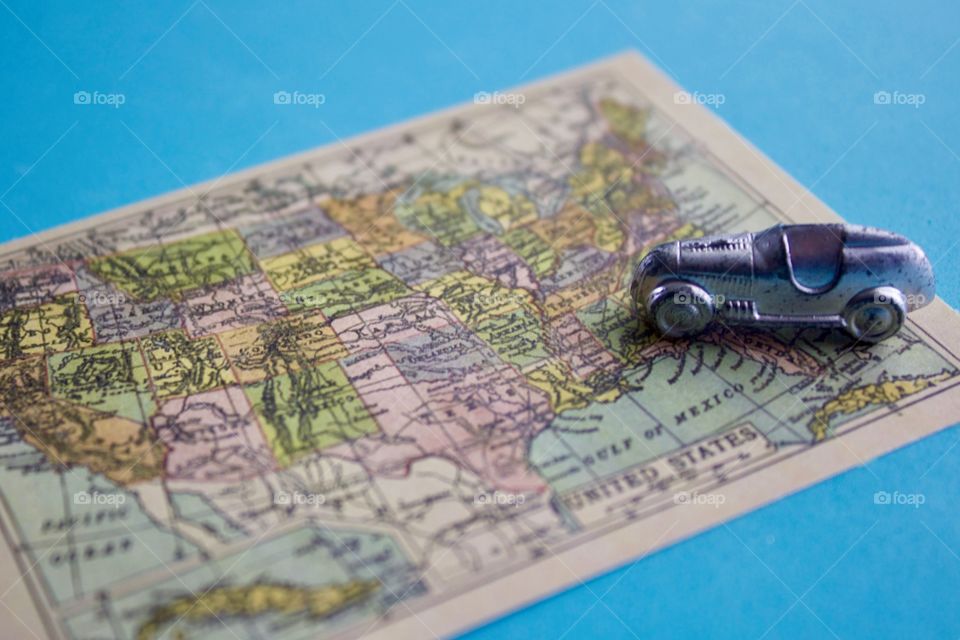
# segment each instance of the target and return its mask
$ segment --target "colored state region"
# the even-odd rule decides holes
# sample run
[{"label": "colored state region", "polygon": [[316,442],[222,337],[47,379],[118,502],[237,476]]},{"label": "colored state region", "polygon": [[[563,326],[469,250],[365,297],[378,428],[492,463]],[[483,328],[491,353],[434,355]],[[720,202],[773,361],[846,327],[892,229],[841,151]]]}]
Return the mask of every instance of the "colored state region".
[{"label": "colored state region", "polygon": [[307,369],[319,363],[339,359],[348,353],[334,332],[328,320],[319,314],[297,314],[274,322],[261,324],[221,334],[220,339],[238,379],[244,383],[256,382],[264,379]]},{"label": "colored state region", "polygon": [[328,279],[319,280],[300,288],[282,294],[291,313],[313,309],[321,311],[327,318],[335,318],[351,312],[381,303],[389,302],[409,294],[409,289],[385,270],[373,267],[360,270],[350,270]]},{"label": "colored state region", "polygon": [[191,336],[199,336],[219,333],[235,328],[266,322],[285,314],[286,310],[278,295],[262,273],[254,273],[186,294],[181,308],[184,316],[184,323]]},{"label": "colored state region", "polygon": [[349,238],[338,238],[325,243],[313,245],[293,252],[262,260],[261,263],[268,277],[277,289],[283,291],[298,288],[317,280],[328,279],[346,271],[361,271],[374,266],[372,259],[355,241]]},{"label": "colored state region", "polygon": [[182,627],[197,623],[215,621],[223,618],[252,617],[269,613],[288,615],[303,614],[312,619],[323,619],[334,615],[367,597],[382,585],[375,581],[353,581],[345,584],[320,587],[307,587],[284,584],[260,583],[252,585],[215,587],[196,595],[182,597],[157,609],[139,629],[136,636],[137,640],[156,640],[168,626]]},{"label": "colored state region", "polygon": [[297,456],[316,451],[375,432],[380,429],[337,362],[326,362],[309,369],[292,372],[248,385],[244,390],[263,426],[268,441],[281,465],[290,464]]},{"label": "colored state region", "polygon": [[52,355],[48,360],[50,387],[52,396],[103,413],[140,421],[152,414],[155,407],[150,391],[149,376],[141,351],[131,344],[118,343],[101,345]]},{"label": "colored state region", "polygon": [[45,454],[53,465],[63,468],[79,464],[122,485],[158,477],[162,471],[164,449],[150,430],[144,428],[142,420],[153,411],[152,401],[145,391],[146,376],[136,354],[115,345],[62,354],[53,358],[49,372],[40,358],[0,363],[0,383],[3,402],[0,415],[8,415],[23,439]]},{"label": "colored state region", "polygon": [[76,290],[76,282],[73,274],[68,266],[61,263],[35,268],[30,268],[5,274],[0,281],[0,311],[18,307],[26,307],[51,301],[70,292]]},{"label": "colored state region", "polygon": [[235,231],[228,230],[209,233],[180,240],[171,243],[148,246],[93,260],[89,264],[90,270],[104,281],[111,283],[137,300],[147,302],[165,297],[178,298],[183,291],[220,283],[251,272],[254,268],[252,257],[241,237]]},{"label": "colored state region", "polygon": [[884,375],[878,382],[852,388],[838,395],[815,412],[808,426],[817,441],[827,437],[833,419],[843,416],[849,416],[863,411],[873,406],[893,405],[903,399],[937,385],[953,377],[957,372],[945,371],[927,376],[908,375],[889,379]]},{"label": "colored state region", "polygon": [[397,203],[397,197],[404,191],[400,189],[391,189],[385,192],[362,194],[352,198],[336,198],[325,201],[324,206],[329,216],[338,223],[363,247],[372,255],[377,255],[396,252],[426,240],[429,236],[418,233],[403,226],[392,213]]},{"label": "colored state region", "polygon": [[33,354],[63,351],[93,345],[94,336],[90,319],[86,309],[76,294],[68,294],[52,301],[35,306],[11,309],[0,314],[0,359],[11,359]]},{"label": "colored state region", "polygon": [[166,479],[193,482],[237,482],[269,472],[276,467],[272,451],[267,444],[247,398],[240,388],[229,387],[168,400],[161,404],[151,421],[158,438],[167,448],[163,473]]},{"label": "colored state region", "polygon": [[148,367],[157,398],[184,396],[224,386],[235,381],[219,343],[212,337],[190,340],[182,332],[170,332],[151,336],[142,340],[141,345]]},{"label": "colored state region", "polygon": [[164,448],[151,431],[144,429],[142,423],[116,416],[102,413],[57,400],[47,400],[43,404],[24,407],[16,412],[14,424],[23,429],[23,438],[42,452],[56,465],[66,467],[77,465],[103,475],[119,485],[127,485],[160,477],[163,470]]}]

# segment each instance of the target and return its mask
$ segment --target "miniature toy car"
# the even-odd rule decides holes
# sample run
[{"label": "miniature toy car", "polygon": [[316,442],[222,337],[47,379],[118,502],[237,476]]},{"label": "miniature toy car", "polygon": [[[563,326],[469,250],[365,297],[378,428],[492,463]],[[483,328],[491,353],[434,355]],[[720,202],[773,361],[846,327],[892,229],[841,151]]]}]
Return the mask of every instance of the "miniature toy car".
[{"label": "miniature toy car", "polygon": [[637,266],[629,289],[636,311],[646,316],[662,334],[672,337],[693,336],[705,330],[714,320],[731,325],[783,326],[788,325],[843,328],[859,341],[875,343],[894,335],[904,323],[907,312],[931,302],[936,292],[931,264],[919,246],[894,233],[870,227],[840,224],[777,225],[761,232],[675,241],[656,246]]}]

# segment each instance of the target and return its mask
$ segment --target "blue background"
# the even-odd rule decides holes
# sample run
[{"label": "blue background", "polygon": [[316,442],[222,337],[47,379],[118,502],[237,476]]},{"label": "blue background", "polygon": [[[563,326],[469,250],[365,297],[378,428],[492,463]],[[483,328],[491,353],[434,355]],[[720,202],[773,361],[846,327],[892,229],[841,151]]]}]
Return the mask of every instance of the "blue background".
[{"label": "blue background", "polygon": [[[924,246],[937,267],[941,295],[953,306],[960,304],[957,202],[960,198],[960,127],[956,100],[960,92],[960,3],[920,1],[767,0],[754,2],[464,2],[247,2],[216,0],[161,2],[1,0],[0,5],[0,240],[10,239],[467,100],[476,92],[506,88],[632,47],[641,50],[689,90],[725,95],[718,114],[847,219],[904,232]],[[474,631],[468,639],[686,636],[743,637],[956,637],[960,632],[960,518],[956,517],[960,487],[960,432],[952,429]],[[271,99],[277,90],[324,93],[327,101],[320,109],[279,107]],[[124,93],[123,107],[75,106],[72,94],[77,90]],[[874,505],[874,491],[921,493],[926,501],[921,507]],[[924,95],[922,106],[873,104],[876,90]]]}]

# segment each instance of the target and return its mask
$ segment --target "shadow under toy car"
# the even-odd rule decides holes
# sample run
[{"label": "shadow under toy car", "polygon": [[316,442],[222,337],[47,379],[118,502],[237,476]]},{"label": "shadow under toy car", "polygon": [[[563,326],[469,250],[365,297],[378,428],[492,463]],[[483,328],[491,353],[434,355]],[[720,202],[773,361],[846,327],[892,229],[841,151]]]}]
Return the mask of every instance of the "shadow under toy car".
[{"label": "shadow under toy car", "polygon": [[843,328],[859,341],[874,343],[892,336],[900,329],[908,312],[933,301],[935,286],[931,264],[919,247],[900,235],[870,227],[840,224],[777,225],[761,232],[676,241],[658,245],[637,265],[631,285],[631,297],[638,313],[644,313],[662,334],[672,337],[693,336],[703,331],[715,320],[726,324],[772,326],[786,325]]}]

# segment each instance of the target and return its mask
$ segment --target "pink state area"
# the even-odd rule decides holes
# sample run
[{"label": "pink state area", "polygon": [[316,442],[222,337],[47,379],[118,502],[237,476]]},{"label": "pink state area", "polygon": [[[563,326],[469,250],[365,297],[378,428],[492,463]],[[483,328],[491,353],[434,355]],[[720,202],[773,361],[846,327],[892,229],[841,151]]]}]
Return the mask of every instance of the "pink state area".
[{"label": "pink state area", "polygon": [[233,482],[272,471],[276,468],[275,460],[244,394],[239,388],[230,387],[166,401],[152,419],[155,431],[168,450],[164,473],[168,479],[215,482]]},{"label": "pink state area", "polygon": [[187,295],[182,306],[185,328],[191,337],[197,337],[225,331],[253,324],[258,324],[270,321],[286,313],[286,308],[273,288],[262,273],[257,272]]},{"label": "pink state area", "polygon": [[554,318],[550,323],[547,338],[551,343],[552,351],[569,364],[574,374],[581,379],[585,379],[598,370],[611,369],[619,365],[615,356],[604,348],[598,339],[586,328],[575,314],[571,312]]},{"label": "pink state area", "polygon": [[413,295],[333,320],[331,326],[340,340],[352,354],[367,350],[382,350],[387,344],[401,342],[427,334],[432,330],[440,329],[458,321],[448,308],[439,301],[424,295]]},{"label": "pink state area", "polygon": [[52,265],[4,274],[3,280],[0,284],[0,312],[11,308],[36,305],[51,301],[58,296],[78,290],[74,272],[63,262]]},{"label": "pink state area", "polygon": [[521,288],[532,291],[537,290],[539,285],[533,272],[523,259],[508,246],[494,236],[482,235],[465,242],[462,246],[464,251],[462,259],[468,270],[478,275],[497,280],[502,285],[509,288]]},{"label": "pink state area", "polygon": [[[528,443],[554,418],[546,393],[528,385],[518,371],[498,360],[491,350],[453,317],[440,301],[431,300],[419,315],[396,317],[396,302],[365,313],[369,323],[341,322],[355,337],[341,337],[356,353],[340,361],[344,371],[381,428],[382,432],[328,449],[325,453],[359,461],[376,474],[395,477],[405,475],[413,461],[428,456],[443,456],[481,477],[490,488],[516,492],[543,492],[547,485],[529,465],[527,458]],[[437,313],[430,319],[428,309]]]},{"label": "pink state area", "polygon": [[426,381],[416,384],[417,391],[428,399],[426,410],[420,415],[424,425],[442,429],[460,457],[467,461],[467,466],[495,488],[515,492],[542,492],[547,488],[541,477],[530,467],[527,456],[529,444],[538,433],[548,426],[554,417],[547,395],[542,391],[528,385],[523,377],[512,367],[504,366],[469,371],[461,379]]}]

